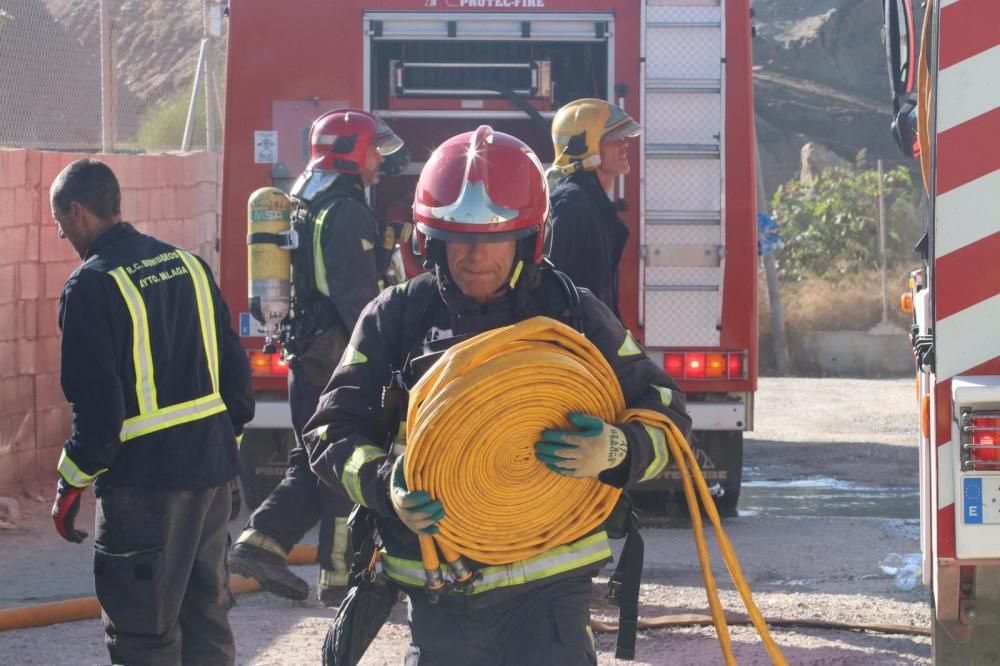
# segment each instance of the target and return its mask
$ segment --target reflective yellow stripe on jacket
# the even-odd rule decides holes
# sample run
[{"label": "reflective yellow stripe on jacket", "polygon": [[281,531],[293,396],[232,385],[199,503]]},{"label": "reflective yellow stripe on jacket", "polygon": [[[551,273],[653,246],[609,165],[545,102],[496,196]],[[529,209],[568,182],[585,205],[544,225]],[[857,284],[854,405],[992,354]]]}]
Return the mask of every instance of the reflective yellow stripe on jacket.
[{"label": "reflective yellow stripe on jacket", "polygon": [[147,434],[203,418],[225,411],[226,407],[219,391],[219,355],[215,313],[209,279],[198,260],[188,253],[178,250],[178,254],[193,282],[203,343],[212,385],[210,393],[192,400],[165,406],[158,404],[148,316],[141,293],[122,266],[109,272],[122,294],[132,319],[133,344],[132,353],[136,378],[135,386],[139,415],[125,420],[119,436],[122,442]]},{"label": "reflective yellow stripe on jacket", "polygon": [[313,240],[312,238],[313,250],[314,274],[318,291],[326,296],[330,296],[329,284],[327,280],[326,269],[321,239],[322,230],[326,214],[330,209],[328,208],[323,210],[320,214],[316,216],[313,226]]},{"label": "reflective yellow stripe on jacket", "polygon": [[641,481],[645,481],[655,477],[663,471],[667,464],[669,459],[666,438],[666,434],[659,428],[644,424],[642,425],[650,438],[653,448],[654,457],[642,476]]},{"label": "reflective yellow stripe on jacket", "polygon": [[89,487],[99,475],[107,471],[107,468],[101,469],[91,476],[79,469],[75,462],[68,456],[64,450],[61,454],[57,469],[64,480],[69,484],[75,487]]},{"label": "reflective yellow stripe on jacket", "polygon": [[[507,565],[487,566],[479,570],[483,578],[476,582],[469,593],[476,594],[505,587],[524,584],[544,579],[559,574],[599,564],[611,557],[612,553],[606,532],[601,531],[566,545],[554,548],[538,556]],[[426,580],[422,562],[395,557],[382,551],[382,568],[388,577],[402,584],[414,587],[423,587]],[[449,577],[451,572],[442,565],[442,576]]]}]

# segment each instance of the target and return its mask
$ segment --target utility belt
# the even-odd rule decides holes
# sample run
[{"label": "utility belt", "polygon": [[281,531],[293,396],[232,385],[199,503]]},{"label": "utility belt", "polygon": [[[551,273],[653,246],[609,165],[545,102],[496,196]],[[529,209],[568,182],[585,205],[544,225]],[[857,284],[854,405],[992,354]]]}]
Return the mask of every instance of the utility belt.
[{"label": "utility belt", "polygon": [[[440,599],[450,599],[449,603],[464,604],[470,607],[481,607],[497,603],[503,595],[491,595],[489,601],[484,598],[487,593],[515,588],[520,592],[527,585],[550,581],[557,577],[578,576],[595,572],[611,558],[612,552],[607,533],[602,529],[567,544],[556,547],[531,558],[504,565],[484,565],[466,561],[476,574],[473,582],[462,585],[456,583],[456,574],[445,565],[441,565],[441,574],[446,582],[446,591],[440,594]],[[426,574],[419,556],[419,548],[415,547],[415,560],[412,550],[407,556],[399,557],[390,553],[388,548],[383,547],[381,554],[382,570],[389,579],[404,588],[424,590]]]}]

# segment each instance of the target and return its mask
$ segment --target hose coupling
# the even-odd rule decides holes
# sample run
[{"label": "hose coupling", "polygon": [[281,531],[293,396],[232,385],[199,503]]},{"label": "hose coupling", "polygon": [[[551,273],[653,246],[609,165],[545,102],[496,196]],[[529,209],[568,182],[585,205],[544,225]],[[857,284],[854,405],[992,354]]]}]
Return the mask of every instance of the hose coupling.
[{"label": "hose coupling", "polygon": [[447,584],[440,570],[438,569],[425,569],[425,576],[426,580],[425,584],[426,592],[429,603],[436,604],[440,601],[440,595],[445,591]]},{"label": "hose coupling", "polygon": [[463,558],[460,557],[455,560],[448,563],[454,577],[454,587],[457,591],[465,593],[470,592],[475,582],[482,579],[482,574],[478,571],[474,571],[467,566]]}]

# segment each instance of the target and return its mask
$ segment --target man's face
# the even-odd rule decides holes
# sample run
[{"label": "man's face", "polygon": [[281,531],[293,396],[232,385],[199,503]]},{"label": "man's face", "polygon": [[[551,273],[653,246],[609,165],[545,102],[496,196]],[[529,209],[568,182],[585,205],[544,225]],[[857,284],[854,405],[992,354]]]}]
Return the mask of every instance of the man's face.
[{"label": "man's face", "polygon": [[84,257],[89,246],[86,227],[82,218],[83,206],[77,202],[71,202],[68,212],[61,213],[55,203],[50,199],[52,215],[58,228],[58,234],[61,239],[68,239],[80,257]]},{"label": "man's face", "polygon": [[477,242],[469,243],[450,241],[446,244],[447,261],[450,274],[461,291],[470,298],[479,303],[486,303],[497,298],[501,295],[500,289],[510,277],[516,253],[517,241],[512,239],[495,242]]},{"label": "man's face", "polygon": [[599,148],[601,161],[598,169],[612,176],[626,175],[631,171],[628,156],[628,138],[618,131],[612,131],[602,137]]},{"label": "man's face", "polygon": [[366,187],[379,183],[380,178],[379,168],[386,159],[380,154],[375,146],[370,145],[367,150],[365,162],[361,170],[361,179]]}]

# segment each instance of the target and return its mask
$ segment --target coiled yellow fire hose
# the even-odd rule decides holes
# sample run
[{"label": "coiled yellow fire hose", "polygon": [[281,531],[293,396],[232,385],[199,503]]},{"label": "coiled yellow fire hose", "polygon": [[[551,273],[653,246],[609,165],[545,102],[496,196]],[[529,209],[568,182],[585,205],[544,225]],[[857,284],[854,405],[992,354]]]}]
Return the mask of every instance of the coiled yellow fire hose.
[{"label": "coiled yellow fire hose", "polygon": [[636,420],[665,431],[670,452],[680,468],[713,620],[727,664],[735,664],[726,621],[711,568],[692,477],[717,535],[722,555],[743,601],[774,664],[787,664],[753,601],[694,456],[682,433],[662,414],[649,410],[626,410],[621,387],[603,355],[581,333],[548,317],[534,317],[518,324],[485,332],[450,349],[421,379],[411,392],[407,418],[407,450],[403,466],[408,489],[421,490],[442,501],[446,511],[435,537],[421,537],[422,564],[429,575],[440,570],[438,548],[462,584],[473,578],[462,562],[462,556],[487,564],[508,564],[535,556],[552,548],[572,542],[602,525],[622,492],[595,479],[578,479],[554,474],[535,458],[534,445],[545,428],[567,428],[566,414],[575,411],[596,415],[610,424]]}]

